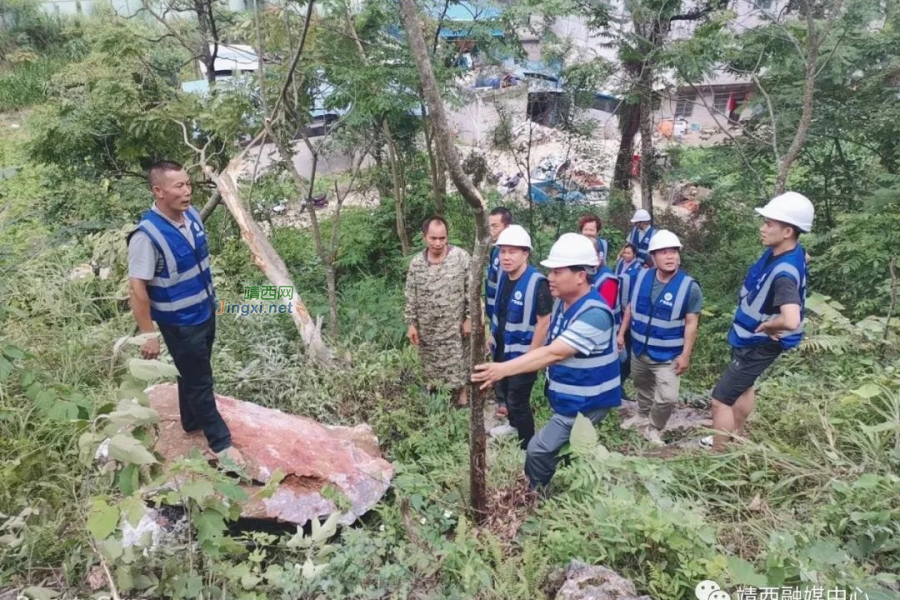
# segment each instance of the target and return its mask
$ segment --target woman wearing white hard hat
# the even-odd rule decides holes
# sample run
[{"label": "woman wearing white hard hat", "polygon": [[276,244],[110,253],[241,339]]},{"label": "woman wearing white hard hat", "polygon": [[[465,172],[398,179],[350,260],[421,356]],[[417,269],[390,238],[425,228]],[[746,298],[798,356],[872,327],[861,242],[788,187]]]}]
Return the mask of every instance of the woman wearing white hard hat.
[{"label": "woman wearing white hard hat", "polygon": [[630,332],[632,340],[631,371],[635,387],[638,413],[626,422],[640,429],[649,442],[659,445],[663,444],[661,434],[678,401],[681,375],[688,370],[697,332],[702,304],[702,294],[698,283],[680,268],[680,251],[682,244],[675,234],[667,230],[659,230],[651,240],[648,247],[656,267],[642,270],[636,276],[629,302],[625,307],[617,341],[620,351],[626,347],[626,333]]},{"label": "woman wearing white hard hat", "polygon": [[649,212],[644,209],[637,209],[631,220],[633,227],[625,241],[634,245],[637,249],[639,262],[643,263],[646,266],[651,266],[652,260],[648,249],[650,241],[655,232],[652,226],[652,218]]},{"label": "woman wearing white hard hat", "polygon": [[618,354],[615,344],[615,325],[613,312],[592,286],[592,278],[599,264],[596,249],[589,239],[577,233],[566,233],[552,246],[548,258],[540,263],[550,270],[548,277],[552,294],[558,301],[551,318],[548,344],[509,361],[476,365],[472,380],[483,384],[482,389],[507,377],[547,369],[546,391],[553,413],[546,426],[536,433],[527,446],[525,470],[533,489],[542,488],[548,485],[556,469],[559,450],[566,444],[578,414],[582,413],[594,423],[601,421],[611,409],[621,404],[621,393]]},{"label": "woman wearing white hard hat", "polygon": [[755,381],[783,351],[795,348],[802,341],[807,282],[805,251],[799,243],[799,235],[811,231],[815,208],[805,196],[794,192],[785,192],[771,200],[765,207],[755,209],[764,219],[760,229],[761,242],[767,249],[749,271],[740,290],[738,306],[728,338],[732,349],[732,360],[712,392],[713,428],[721,433],[703,440],[703,444],[721,451],[732,436],[743,435],[743,427],[755,404]]},{"label": "woman wearing white hard hat", "polygon": [[[493,359],[496,363],[512,360],[544,345],[548,331],[553,300],[546,277],[528,264],[533,245],[530,236],[524,228],[518,225],[510,225],[498,235],[495,246],[499,251],[499,274],[490,325],[490,346]],[[510,425],[518,434],[522,448],[526,449],[528,443],[534,435],[534,419],[530,401],[532,389],[536,380],[536,373],[530,372],[507,377],[495,383],[494,388],[498,401],[506,405]]]}]

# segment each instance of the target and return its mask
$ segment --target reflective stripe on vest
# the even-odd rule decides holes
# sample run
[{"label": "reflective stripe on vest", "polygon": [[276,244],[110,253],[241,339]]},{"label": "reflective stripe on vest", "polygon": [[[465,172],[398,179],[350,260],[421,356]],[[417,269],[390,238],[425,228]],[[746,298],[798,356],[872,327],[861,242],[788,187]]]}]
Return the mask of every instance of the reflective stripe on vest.
[{"label": "reflective stripe on vest", "polygon": [[[570,416],[604,407],[612,407],[621,405],[621,385],[618,353],[615,347],[614,326],[603,332],[598,348],[588,355],[579,353],[548,368],[546,392],[552,408],[558,414]],[[597,308],[606,312],[612,321],[612,312],[593,287],[589,292],[564,311],[562,302],[557,301],[554,310],[548,344],[554,342],[585,310]]]},{"label": "reflective stripe on vest", "polygon": [[657,269],[645,269],[637,276],[630,306],[632,315],[631,331],[634,355],[639,356],[646,352],[650,359],[656,362],[667,362],[673,360],[682,353],[684,345],[684,335],[688,300],[691,287],[695,281],[680,269],[662,289],[655,303],[651,303],[651,295]]},{"label": "reflective stripe on vest", "polygon": [[499,270],[499,247],[494,246],[490,251],[488,266],[486,270],[485,297],[485,312],[489,323],[493,315]]},{"label": "reflective stripe on vest", "polygon": [[[533,338],[537,320],[536,305],[538,283],[546,278],[533,267],[528,266],[526,270],[516,282],[511,295],[508,300],[504,329],[502,333],[504,342],[504,350],[503,360],[511,360],[529,351]],[[491,333],[494,340],[498,339],[499,320],[495,309],[491,319]],[[501,271],[497,284],[497,297],[508,279],[507,273]]]},{"label": "reflective stripe on vest", "polygon": [[144,214],[135,231],[140,230],[148,236],[156,249],[163,255],[163,267],[147,284],[152,319],[160,323],[172,325],[198,325],[208,320],[212,315],[215,300],[210,268],[208,246],[199,213],[192,207],[184,214],[194,238],[195,248],[191,246],[183,234],[163,216],[151,210]]},{"label": "reflective stripe on vest", "polygon": [[774,252],[769,248],[750,269],[739,294],[739,300],[729,337],[729,343],[736,347],[746,347],[758,345],[770,339],[766,333],[756,333],[756,329],[764,322],[776,317],[781,313],[767,313],[763,312],[771,294],[773,282],[780,277],[788,277],[797,284],[801,300],[801,323],[798,328],[783,335],[780,339],[781,347],[786,350],[796,347],[801,341],[803,336],[807,285],[805,250],[799,245],[792,250],[774,259],[767,265]]},{"label": "reflective stripe on vest", "polygon": [[603,264],[609,264],[608,255],[608,242],[606,239],[598,237],[594,247],[597,249],[598,253],[602,255],[601,262]]}]

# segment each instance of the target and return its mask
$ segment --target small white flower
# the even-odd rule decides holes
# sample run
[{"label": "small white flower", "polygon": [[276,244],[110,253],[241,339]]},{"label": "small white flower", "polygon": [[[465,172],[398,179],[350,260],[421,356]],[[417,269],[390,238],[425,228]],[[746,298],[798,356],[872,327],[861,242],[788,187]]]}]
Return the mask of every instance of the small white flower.
[{"label": "small white flower", "polygon": [[423,525],[425,525],[427,521],[428,520],[424,517],[423,516],[420,520],[420,523]]},{"label": "small white flower", "polygon": [[379,530],[380,532],[384,532],[385,531],[385,527],[384,525],[380,525]]},{"label": "small white flower", "polygon": [[445,519],[447,519],[451,518],[453,514],[452,511],[448,510],[445,510],[443,515]]}]

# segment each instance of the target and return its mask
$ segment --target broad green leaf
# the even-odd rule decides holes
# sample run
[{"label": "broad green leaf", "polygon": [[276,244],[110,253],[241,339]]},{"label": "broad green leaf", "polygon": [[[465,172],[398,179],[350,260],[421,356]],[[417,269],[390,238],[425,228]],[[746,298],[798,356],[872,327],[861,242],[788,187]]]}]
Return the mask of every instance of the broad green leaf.
[{"label": "broad green leaf", "polygon": [[117,476],[117,481],[119,489],[123,495],[128,496],[132,495],[139,488],[139,470],[138,465],[133,464],[129,464],[120,471]]},{"label": "broad green leaf", "polygon": [[215,494],[212,483],[204,479],[197,479],[199,480],[189,481],[181,486],[180,492],[183,497],[191,499],[197,503],[202,505],[206,500]]},{"label": "broad green leaf", "polygon": [[154,456],[135,438],[125,434],[117,434],[110,439],[109,448],[110,455],[115,459],[126,464],[135,464],[139,465],[152,464],[158,462]]},{"label": "broad green leaf", "polygon": [[102,541],[112,534],[116,529],[119,523],[120,513],[118,507],[114,506],[109,506],[103,499],[96,499],[87,522],[87,527],[92,536],[98,541]]},{"label": "broad green leaf", "polygon": [[335,535],[338,521],[340,517],[340,513],[336,511],[330,514],[324,524],[320,525],[319,519],[315,517],[311,519],[312,525],[311,538],[314,543],[318,543],[326,540]]},{"label": "broad green leaf", "polygon": [[115,411],[107,415],[110,421],[121,427],[132,425],[147,425],[159,423],[160,416],[154,409],[143,406],[133,400],[121,400],[118,405]]},{"label": "broad green leaf", "polygon": [[820,540],[805,549],[804,553],[813,561],[819,565],[838,565],[847,561],[848,557],[846,553],[838,547],[835,543],[822,540]]},{"label": "broad green leaf", "polygon": [[162,362],[158,360],[135,359],[129,360],[129,370],[132,376],[143,381],[149,381],[159,379],[172,379],[178,376],[178,371],[176,367]]},{"label": "broad green leaf", "polygon": [[250,574],[246,574],[241,577],[241,583],[242,587],[246,590],[250,590],[254,588],[263,578]]},{"label": "broad green leaf", "polygon": [[877,385],[872,383],[868,383],[850,392],[862,398],[867,399],[877,396],[881,393],[882,389]]},{"label": "broad green leaf", "polygon": [[201,544],[206,543],[210,543],[214,545],[222,539],[225,528],[225,522],[223,516],[216,511],[207,509],[203,511],[194,518],[194,524],[198,533],[198,540]]},{"label": "broad green leaf", "polygon": [[599,440],[596,430],[590,420],[579,412],[572,428],[569,441],[573,451],[580,453],[587,453],[598,444]]},{"label": "broad green leaf", "polygon": [[25,597],[35,600],[51,600],[60,596],[62,594],[55,590],[49,588],[33,586],[24,589],[22,593]]},{"label": "broad green leaf", "polygon": [[68,421],[77,420],[79,415],[79,410],[77,405],[67,401],[60,400],[53,404],[47,413],[47,417],[51,420],[58,421]]},{"label": "broad green leaf", "polygon": [[100,549],[106,559],[112,563],[122,556],[123,552],[122,544],[120,540],[112,538],[103,541],[100,545]]},{"label": "broad green leaf", "polygon": [[12,363],[5,358],[0,355],[0,381],[5,381],[8,377],[11,372],[13,367]]},{"label": "broad green leaf", "polygon": [[12,345],[6,344],[3,349],[3,354],[7,357],[12,360],[21,359],[25,359],[25,353],[20,349]]},{"label": "broad green leaf", "polygon": [[900,431],[900,424],[893,422],[885,422],[880,424],[871,426],[867,425],[860,425],[861,429],[867,433],[876,433],[892,431]]},{"label": "broad green leaf", "polygon": [[753,565],[744,559],[736,556],[729,556],[728,561],[729,569],[732,575],[732,580],[734,584],[749,585],[759,587],[764,587],[767,583],[767,578],[756,571]]},{"label": "broad green leaf", "polygon": [[302,568],[302,575],[305,579],[309,580],[313,579],[326,568],[327,565],[315,565],[309,557],[307,559]]},{"label": "broad green leaf", "polygon": [[134,527],[138,525],[146,513],[144,504],[142,500],[139,496],[133,496],[123,500],[119,505],[120,512],[121,512],[127,522]]}]

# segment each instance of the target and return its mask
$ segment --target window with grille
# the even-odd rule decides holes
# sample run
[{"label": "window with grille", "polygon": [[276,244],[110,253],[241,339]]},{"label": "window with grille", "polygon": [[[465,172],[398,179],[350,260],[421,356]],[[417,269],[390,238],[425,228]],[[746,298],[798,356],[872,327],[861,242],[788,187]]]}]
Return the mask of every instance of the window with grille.
[{"label": "window with grille", "polygon": [[696,98],[696,93],[691,92],[689,93],[680,93],[677,95],[676,104],[674,115],[675,118],[687,118],[691,116],[693,111],[694,105]]}]

